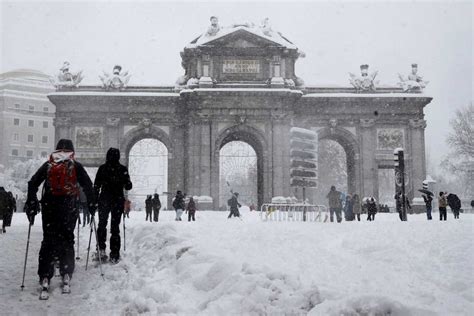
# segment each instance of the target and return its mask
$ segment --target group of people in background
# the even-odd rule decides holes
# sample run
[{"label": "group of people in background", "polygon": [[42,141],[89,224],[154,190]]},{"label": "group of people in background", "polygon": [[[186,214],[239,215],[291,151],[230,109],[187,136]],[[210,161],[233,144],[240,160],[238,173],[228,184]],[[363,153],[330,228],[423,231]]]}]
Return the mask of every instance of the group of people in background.
[{"label": "group of people in background", "polygon": [[153,221],[158,222],[159,220],[159,214],[161,207],[161,202],[159,196],[159,194],[155,193],[152,198],[152,195],[148,195],[145,201],[146,221],[148,221],[152,222],[152,218],[153,216]]},{"label": "group of people in background", "polygon": [[[371,221],[375,220],[375,215],[378,211],[385,212],[389,212],[389,207],[386,205],[377,205],[374,197],[367,197],[362,202],[357,194],[344,196],[342,192],[336,190],[336,186],[331,186],[329,193],[327,194],[330,216],[330,221],[333,222],[335,216],[338,223],[342,221],[342,211],[346,221],[360,220],[361,213],[367,213],[367,220]],[[444,192],[439,193],[438,201],[440,220],[447,220],[447,205],[451,208],[455,219],[459,219],[459,215],[461,208],[461,200],[454,194],[448,194]],[[407,196],[402,194],[401,192],[397,192],[394,197],[395,201],[395,208],[399,215],[400,220],[404,221],[403,202],[405,205],[405,210],[411,212],[412,207]],[[432,219],[432,204],[433,198],[432,194],[423,194],[422,196],[426,206],[426,212],[428,221]]]},{"label": "group of people in background", "polygon": [[331,186],[329,193],[327,194],[330,216],[330,221],[334,223],[334,214],[338,223],[342,222],[342,212],[344,212],[344,219],[347,221],[352,221],[357,219],[359,222],[364,209],[365,209],[367,214],[367,220],[371,221],[375,220],[375,215],[377,212],[377,205],[375,200],[372,196],[363,201],[362,202],[358,194],[350,195],[346,195],[345,200],[342,192],[336,190],[336,186]]},{"label": "group of people in background", "polygon": [[10,226],[12,221],[13,213],[16,212],[17,207],[16,204],[16,200],[11,191],[7,192],[4,187],[0,187],[0,218],[2,221],[2,226],[0,232],[2,233],[6,233],[6,227]]}]

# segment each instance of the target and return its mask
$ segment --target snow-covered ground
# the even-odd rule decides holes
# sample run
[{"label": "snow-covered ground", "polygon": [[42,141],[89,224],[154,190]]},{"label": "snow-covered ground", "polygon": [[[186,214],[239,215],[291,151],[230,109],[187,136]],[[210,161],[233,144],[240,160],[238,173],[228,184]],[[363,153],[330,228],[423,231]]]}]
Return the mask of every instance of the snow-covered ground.
[{"label": "snow-covered ground", "polygon": [[33,226],[24,292],[20,291],[27,232],[27,222],[23,213],[15,214],[12,225],[4,235],[0,235],[0,315],[134,315],[139,314],[222,315],[243,314],[259,315],[294,314],[325,315],[474,315],[474,228],[474,214],[461,214],[461,220],[454,220],[451,213],[447,222],[427,221],[424,215],[411,215],[408,222],[399,222],[396,214],[377,214],[375,222],[344,222],[340,224],[313,222],[262,222],[256,213],[244,212],[243,221],[236,219],[226,220],[227,213],[197,211],[196,222],[173,222],[174,212],[162,212],[159,223],[144,222],[145,212],[133,212],[127,222],[127,244],[120,263],[116,265],[104,264],[105,281],[101,279],[98,266],[84,271],[89,228],[80,229],[80,255],[72,282],[72,295],[61,295],[58,278],[52,281],[53,292],[48,301],[38,301],[37,258],[42,236],[40,220]]}]

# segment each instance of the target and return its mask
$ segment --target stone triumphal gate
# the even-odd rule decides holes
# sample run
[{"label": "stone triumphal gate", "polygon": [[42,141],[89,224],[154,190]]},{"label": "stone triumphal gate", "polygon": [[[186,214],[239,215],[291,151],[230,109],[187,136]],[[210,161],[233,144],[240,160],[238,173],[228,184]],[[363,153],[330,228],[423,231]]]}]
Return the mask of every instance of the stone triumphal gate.
[{"label": "stone triumphal gate", "polygon": [[102,86],[77,86],[79,80],[68,82],[64,79],[57,82],[57,91],[47,96],[56,106],[56,138],[69,138],[74,140],[78,159],[87,166],[97,166],[104,162],[105,152],[110,147],[120,148],[123,155],[123,162],[127,164],[129,151],[135,143],[144,138],[154,138],[162,142],[168,149],[168,191],[182,190],[189,195],[212,197],[216,210],[219,199],[219,151],[227,143],[238,140],[248,143],[257,153],[258,203],[269,202],[273,196],[290,196],[294,193],[290,185],[290,128],[294,126],[314,130],[320,140],[327,139],[336,141],[346,150],[349,193],[378,197],[378,168],[393,168],[393,149],[399,147],[405,148],[408,181],[407,190],[412,198],[425,177],[424,107],[432,100],[415,89],[411,90],[395,87],[374,89],[373,76],[367,76],[362,65],[363,74],[359,77],[353,75],[351,88],[305,87],[304,82],[295,75],[295,63],[302,54],[290,41],[264,24],[259,27],[245,24],[222,28],[214,24],[209,30],[186,46],[181,54],[185,75],[172,87],[145,87],[127,86],[129,74],[121,74],[121,67],[115,67],[109,78],[102,78]]}]

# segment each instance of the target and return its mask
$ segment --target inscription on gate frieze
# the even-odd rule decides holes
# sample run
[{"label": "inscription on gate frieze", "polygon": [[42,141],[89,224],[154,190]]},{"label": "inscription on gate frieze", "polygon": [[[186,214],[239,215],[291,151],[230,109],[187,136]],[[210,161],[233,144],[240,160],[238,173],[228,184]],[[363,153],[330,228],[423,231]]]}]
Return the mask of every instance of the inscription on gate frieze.
[{"label": "inscription on gate frieze", "polygon": [[230,59],[229,59],[227,59],[223,61],[223,73],[232,74],[258,74],[260,71],[260,62],[257,60]]}]

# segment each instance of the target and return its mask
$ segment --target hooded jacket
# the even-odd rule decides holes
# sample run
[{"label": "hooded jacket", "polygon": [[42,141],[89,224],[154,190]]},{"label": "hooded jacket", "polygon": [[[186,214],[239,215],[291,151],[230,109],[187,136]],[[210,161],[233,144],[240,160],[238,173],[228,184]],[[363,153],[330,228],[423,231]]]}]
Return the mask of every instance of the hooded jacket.
[{"label": "hooded jacket", "polygon": [[108,201],[118,199],[124,199],[123,189],[128,190],[132,189],[132,185],[128,171],[128,169],[119,162],[120,158],[120,151],[115,148],[109,148],[106,155],[106,163],[100,166],[95,179],[94,186],[95,195],[97,196],[99,201]]}]

